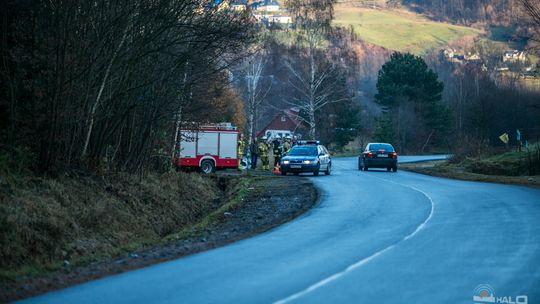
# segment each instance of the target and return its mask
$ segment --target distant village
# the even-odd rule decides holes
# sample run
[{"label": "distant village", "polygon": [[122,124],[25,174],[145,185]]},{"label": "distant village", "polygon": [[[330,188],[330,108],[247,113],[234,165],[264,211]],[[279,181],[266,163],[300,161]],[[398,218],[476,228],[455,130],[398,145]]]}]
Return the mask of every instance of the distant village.
[{"label": "distant village", "polygon": [[[508,50],[501,54],[500,60],[499,60],[494,68],[494,71],[501,74],[508,72],[518,73],[523,78],[538,78],[538,67],[531,63],[527,55],[528,55],[526,51],[514,50]],[[469,63],[474,64],[479,64],[485,72],[489,70],[484,59],[479,53],[469,53],[461,52],[455,49],[447,48],[441,50],[441,54],[447,61],[459,64],[465,64]]]},{"label": "distant village", "polygon": [[253,0],[215,0],[214,4],[224,8],[230,8],[241,11],[249,10],[254,18],[260,23],[267,26],[274,25],[279,25],[288,26],[292,25],[292,19],[287,10],[281,6],[279,2],[275,0],[263,0],[259,1]]}]

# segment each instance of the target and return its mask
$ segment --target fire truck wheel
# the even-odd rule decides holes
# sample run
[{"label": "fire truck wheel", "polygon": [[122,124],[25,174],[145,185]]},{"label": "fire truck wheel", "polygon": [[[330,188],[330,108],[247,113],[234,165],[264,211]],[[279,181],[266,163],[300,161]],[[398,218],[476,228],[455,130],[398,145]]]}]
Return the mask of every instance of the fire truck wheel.
[{"label": "fire truck wheel", "polygon": [[201,164],[201,171],[206,174],[209,174],[215,172],[215,166],[213,162],[214,161],[208,160],[203,160]]}]

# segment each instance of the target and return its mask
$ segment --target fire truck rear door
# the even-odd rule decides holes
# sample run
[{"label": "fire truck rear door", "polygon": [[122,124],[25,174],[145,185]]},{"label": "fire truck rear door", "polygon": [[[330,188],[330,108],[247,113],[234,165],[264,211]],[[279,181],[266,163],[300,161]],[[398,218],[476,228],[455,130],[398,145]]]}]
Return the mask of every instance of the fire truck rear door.
[{"label": "fire truck rear door", "polygon": [[237,133],[226,132],[222,132],[221,134],[220,132],[220,138],[219,157],[223,159],[223,158],[227,158],[236,159],[237,155]]}]

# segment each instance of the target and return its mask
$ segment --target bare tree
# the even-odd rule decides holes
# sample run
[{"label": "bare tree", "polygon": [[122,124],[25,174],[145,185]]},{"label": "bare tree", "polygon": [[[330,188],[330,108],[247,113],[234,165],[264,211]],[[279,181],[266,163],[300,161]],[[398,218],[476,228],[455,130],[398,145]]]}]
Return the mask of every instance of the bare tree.
[{"label": "bare tree", "polygon": [[287,69],[290,73],[289,85],[294,88],[295,96],[288,102],[292,106],[298,107],[305,116],[300,116],[297,118],[306,123],[310,129],[309,134],[310,138],[316,138],[317,130],[316,112],[329,104],[344,101],[349,97],[344,98],[342,94],[338,94],[335,90],[336,84],[340,79],[336,66],[326,61],[324,57],[322,58],[323,62],[318,62],[314,55],[314,58],[308,62],[307,68],[304,64],[295,66],[290,62],[285,63]]},{"label": "bare tree", "polygon": [[291,103],[298,107],[305,113],[307,117],[299,117],[310,126],[310,137],[315,139],[317,131],[317,126],[315,113],[327,104],[342,101],[339,99],[334,99],[331,90],[331,86],[326,85],[327,82],[335,80],[336,67],[331,64],[323,64],[317,57],[318,48],[320,48],[325,40],[324,36],[330,29],[331,22],[333,18],[333,6],[336,0],[288,0],[287,5],[294,17],[296,25],[299,30],[299,38],[300,46],[306,43],[307,55],[307,61],[306,66],[294,67],[290,62],[285,64],[292,77],[290,83],[300,95],[300,98],[295,98]]},{"label": "bare tree", "polygon": [[245,68],[245,82],[247,98],[246,99],[246,106],[248,137],[248,143],[251,144],[255,134],[259,111],[261,106],[269,92],[272,86],[273,81],[271,76],[262,75],[267,62],[263,54],[259,51],[246,59],[247,65]]}]

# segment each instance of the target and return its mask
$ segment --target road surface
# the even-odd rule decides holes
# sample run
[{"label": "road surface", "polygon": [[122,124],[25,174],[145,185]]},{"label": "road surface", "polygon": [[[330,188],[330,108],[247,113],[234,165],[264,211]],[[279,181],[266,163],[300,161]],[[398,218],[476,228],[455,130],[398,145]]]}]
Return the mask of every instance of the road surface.
[{"label": "road surface", "polygon": [[[311,178],[321,192],[320,204],[296,220],[261,235],[220,248],[180,259],[94,281],[26,300],[25,303],[473,303],[474,294],[486,289],[494,293],[496,300],[523,301],[526,295],[529,303],[538,303],[540,299],[540,191],[525,187],[449,180],[400,171],[391,173],[382,170],[358,171],[355,157],[334,159],[333,175]],[[479,284],[489,284],[490,287],[476,289]],[[419,159],[402,157],[401,160],[415,161]]]}]

